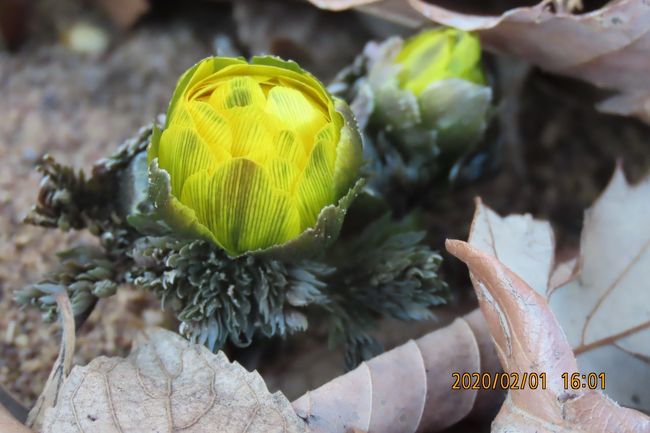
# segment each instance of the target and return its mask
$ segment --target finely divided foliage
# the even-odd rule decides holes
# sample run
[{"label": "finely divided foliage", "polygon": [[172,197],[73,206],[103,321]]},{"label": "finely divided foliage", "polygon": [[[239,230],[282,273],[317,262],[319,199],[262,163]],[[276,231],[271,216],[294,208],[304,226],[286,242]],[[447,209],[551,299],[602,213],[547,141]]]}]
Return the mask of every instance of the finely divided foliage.
[{"label": "finely divided foliage", "polygon": [[[181,203],[173,194],[173,180],[169,173],[159,167],[156,157],[149,164],[145,149],[150,141],[160,140],[160,128],[144,128],[137,137],[129,140],[113,155],[97,163],[88,179],[52,161],[47,162],[39,203],[30,214],[30,222],[41,225],[80,229],[86,227],[102,241],[100,247],[83,247],[62,253],[60,266],[39,282],[16,293],[19,303],[37,305],[49,320],[56,318],[56,306],[52,291],[62,287],[68,291],[76,319],[82,322],[92,310],[98,298],[111,296],[121,283],[135,283],[156,293],[163,304],[177,314],[183,334],[216,350],[229,340],[238,345],[248,345],[256,333],[265,336],[286,335],[308,327],[307,312],[312,311],[329,323],[332,341],[347,344],[347,363],[351,366],[381,350],[369,332],[380,317],[388,315],[404,320],[418,320],[428,316],[427,307],[442,303],[447,295],[446,288],[437,275],[441,257],[422,243],[423,237],[411,224],[385,218],[370,224],[361,234],[340,238],[341,248],[328,248],[337,238],[348,208],[362,187],[361,180],[346,192],[347,184],[357,178],[353,170],[343,170],[338,174],[341,198],[321,210],[314,225],[286,243],[234,258],[212,241],[211,235],[197,240],[196,233],[205,232],[194,211]],[[355,147],[352,117],[343,102],[334,105],[345,121],[338,144],[337,157],[340,168],[355,165],[355,152],[344,152],[346,146]]]}]

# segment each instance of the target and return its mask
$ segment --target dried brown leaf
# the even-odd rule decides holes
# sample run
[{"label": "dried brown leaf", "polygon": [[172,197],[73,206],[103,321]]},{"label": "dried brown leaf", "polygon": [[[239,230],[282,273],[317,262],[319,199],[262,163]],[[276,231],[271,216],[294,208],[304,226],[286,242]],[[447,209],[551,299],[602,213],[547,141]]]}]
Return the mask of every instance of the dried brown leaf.
[{"label": "dried brown leaf", "polygon": [[[545,296],[577,355],[580,369],[584,373],[605,372],[607,379],[607,394],[622,405],[650,412],[650,379],[642,380],[638,378],[650,378],[650,292],[646,283],[650,278],[650,227],[647,223],[647,217],[650,213],[650,177],[636,186],[629,186],[620,167],[602,196],[586,214],[579,256],[556,265],[549,280],[549,267],[553,257],[551,228],[546,223],[530,224],[528,231],[521,229],[531,217],[515,215],[502,218],[479,202],[470,234],[470,245],[497,258],[516,273],[540,294]],[[539,246],[541,239],[545,239],[543,248]]]},{"label": "dried brown leaf", "polygon": [[0,383],[0,406],[2,406],[15,418],[19,421],[22,422],[26,421],[28,410]]},{"label": "dried brown leaf", "polygon": [[32,17],[34,8],[32,2],[25,0],[4,0],[0,2],[0,47],[5,47],[10,50],[16,50],[21,45],[28,35],[30,22]]},{"label": "dried brown leaf", "polygon": [[114,24],[123,29],[131,28],[141,16],[148,12],[150,8],[149,0],[95,0],[98,4],[108,15]]},{"label": "dried brown leaf", "polygon": [[449,240],[446,248],[468,265],[481,308],[497,348],[497,352],[505,371],[519,375],[535,373],[547,375],[547,389],[533,389],[529,387],[510,391],[502,409],[492,425],[492,433],[520,432],[525,433],[603,433],[615,431],[622,433],[645,433],[650,431],[650,418],[640,412],[620,407],[601,392],[589,390],[568,391],[564,389],[562,374],[578,372],[577,362],[567,339],[543,296],[530,287],[523,280],[494,257],[479,250],[464,242]]},{"label": "dried brown leaf", "polygon": [[634,187],[629,185],[622,170],[618,168],[608,186],[599,199],[586,213],[581,240],[579,261],[580,267],[578,277],[555,289],[549,296],[549,302],[578,358],[580,369],[584,372],[605,372],[607,379],[607,394],[623,405],[650,412],[650,291],[648,283],[650,279],[650,225],[647,220],[650,213],[650,176]]},{"label": "dried brown leaf", "polygon": [[33,431],[15,419],[4,407],[5,406],[0,405],[0,433],[33,433]]},{"label": "dried brown leaf", "polygon": [[60,389],[71,370],[74,356],[76,340],[75,325],[75,321],[71,303],[66,290],[63,290],[55,295],[61,319],[63,333],[59,352],[44,388],[37,400],[34,406],[30,411],[27,418],[26,425],[36,430],[40,431],[46,411],[57,404]]},{"label": "dried brown leaf", "polygon": [[96,358],[88,366],[74,368],[60,391],[57,405],[46,413],[43,433],[76,433],[80,431],[90,431],[98,433],[119,433],[176,432],[198,433],[207,432],[233,433],[306,432],[306,424],[296,416],[285,396],[279,393],[270,395],[261,377],[255,372],[250,373],[238,364],[229,362],[223,353],[213,354],[203,346],[191,343],[174,333],[157,327],[140,336],[131,354],[126,358]]},{"label": "dried brown leaf", "polygon": [[[650,3],[646,0],[613,0],[599,10],[578,15],[570,12],[576,8],[575,1],[545,0],[532,7],[520,7],[509,10],[499,16],[474,15],[461,13],[439,6],[433,0],[404,0],[401,5],[402,13],[406,14],[410,5],[432,21],[465,30],[479,32],[486,47],[522,58],[548,71],[584,80],[602,88],[613,90],[616,94],[597,105],[601,111],[625,115],[634,115],[650,123],[650,82],[647,78],[647,72],[650,68]],[[362,5],[366,8],[373,0],[311,0],[316,6],[339,10]],[[393,6],[391,13],[396,13]]]},{"label": "dried brown leaf", "polygon": [[408,0],[412,5],[433,21],[467,30],[478,31],[483,42],[492,49],[521,57],[548,71],[584,80],[603,88],[614,90],[617,94],[599,104],[598,108],[602,111],[626,115],[634,115],[650,123],[650,82],[647,78],[647,72],[650,68],[650,4],[645,0],[621,0],[611,1],[601,9],[585,14],[575,15],[556,6],[557,12],[551,10],[549,1],[544,1],[533,7],[523,7],[510,10],[499,16],[480,16],[461,14],[422,0]]},{"label": "dried brown leaf", "polygon": [[377,16],[387,21],[393,22],[400,25],[414,28],[420,26],[427,21],[420,13],[408,5],[407,0],[307,0],[321,9],[336,11],[341,11],[352,8],[355,8],[371,15]]},{"label": "dried brown leaf", "polygon": [[579,270],[578,257],[573,257],[557,264],[553,270],[549,280],[549,282],[546,294],[550,296],[555,289],[568,283],[577,277]]},{"label": "dried brown leaf", "polygon": [[[375,433],[409,433],[424,431],[439,431],[454,424],[468,415],[477,404],[477,390],[452,391],[453,378],[451,373],[491,371],[496,364],[494,348],[486,331],[486,327],[479,312],[475,311],[455,320],[451,325],[428,334],[417,340],[409,342],[360,365],[357,369],[335,379],[317,389],[307,393],[293,403],[294,409],[307,422],[313,433],[344,433],[354,428]],[[493,401],[499,394],[492,394]]]},{"label": "dried brown leaf", "polygon": [[[493,372],[499,370],[493,344],[487,333],[486,325],[476,311],[458,320],[450,327],[435,331],[417,341],[417,347],[436,352],[437,357],[425,362],[426,369],[431,375],[427,383],[428,391],[422,417],[417,430],[413,430],[414,425],[398,426],[391,424],[397,414],[385,413],[368,401],[385,401],[387,405],[408,405],[409,410],[422,407],[422,390],[416,386],[395,386],[392,392],[375,385],[366,372],[369,367],[375,367],[374,360],[304,396],[293,404],[300,416],[314,415],[310,425],[318,432],[345,432],[345,425],[372,431],[438,431],[454,424],[468,415],[472,409],[481,405],[481,400],[499,400],[494,393],[484,392],[474,401],[470,391],[450,391],[450,380],[452,372]],[[552,267],[554,243],[552,229],[547,222],[535,220],[529,215],[502,218],[488,208],[482,205],[479,199],[471,231],[471,239],[479,248],[510,262],[521,273],[531,279],[541,292],[545,293]],[[418,375],[417,352],[409,352],[404,348],[399,351],[395,350],[380,356],[382,369],[376,371],[386,371],[385,376]],[[475,340],[479,346],[479,366],[476,361],[469,363],[462,345],[466,339]],[[465,320],[470,323],[471,333],[458,333],[458,330],[468,330],[458,324]],[[458,396],[463,396],[467,400],[457,401]],[[400,383],[406,383],[406,379],[401,379]]]},{"label": "dried brown leaf", "polygon": [[549,277],[552,269],[555,244],[552,229],[548,222],[533,219],[531,215],[510,215],[506,217],[501,217],[488,207],[483,205],[480,199],[477,199],[475,212],[470,230],[469,243],[474,247],[495,257],[507,265],[539,293],[545,293],[548,285]]}]

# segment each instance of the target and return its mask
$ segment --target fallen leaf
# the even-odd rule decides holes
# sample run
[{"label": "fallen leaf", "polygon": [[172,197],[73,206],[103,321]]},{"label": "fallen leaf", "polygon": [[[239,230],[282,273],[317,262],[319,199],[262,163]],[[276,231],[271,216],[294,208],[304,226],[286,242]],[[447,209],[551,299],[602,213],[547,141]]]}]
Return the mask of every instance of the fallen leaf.
[{"label": "fallen leaf", "polygon": [[577,356],[582,373],[605,373],[607,380],[606,391],[609,396],[624,406],[650,412],[650,382],[638,379],[650,376],[650,293],[647,283],[650,279],[650,227],[647,223],[647,217],[650,213],[650,177],[638,185],[630,187],[619,167],[605,192],[586,214],[583,230],[579,256],[560,263],[550,272],[553,256],[553,234],[550,225],[540,222],[534,223],[530,216],[513,215],[503,218],[478,202],[469,242],[472,246],[497,258],[547,299]]},{"label": "fallen leaf", "polygon": [[598,107],[601,111],[625,115],[634,115],[650,123],[650,82],[647,78],[647,72],[650,67],[650,4],[645,0],[623,0],[611,1],[601,9],[588,13],[576,15],[564,10],[552,11],[551,2],[542,0],[537,6],[511,9],[500,16],[480,16],[461,14],[421,0],[408,0],[412,5],[433,21],[471,31],[478,31],[484,44],[491,49],[523,58],[547,71],[585,80],[599,87],[616,91],[616,95],[600,103]]},{"label": "fallen leaf", "polygon": [[[412,8],[408,7],[404,8],[405,0],[380,0],[375,2],[364,4],[356,8],[367,14],[375,16],[387,21],[397,24],[404,27],[416,28],[426,24],[426,18],[422,16],[419,12]],[[344,0],[339,3],[346,3]]]},{"label": "fallen leaf", "polygon": [[495,257],[507,265],[539,293],[545,293],[553,265],[553,258],[555,246],[552,228],[548,222],[534,219],[531,215],[512,215],[502,218],[488,207],[483,205],[480,199],[477,199],[475,212],[470,229],[469,243],[474,247]]},{"label": "fallen leaf", "polygon": [[580,268],[578,277],[554,290],[550,295],[549,302],[578,358],[581,372],[605,372],[607,379],[607,394],[623,405],[650,412],[650,284],[650,225],[647,220],[650,213],[650,176],[636,186],[629,185],[622,170],[618,168],[608,186],[601,196],[586,214],[581,239],[579,262]]},{"label": "fallen leaf", "polygon": [[426,18],[413,8],[409,6],[406,0],[307,0],[322,10],[341,11],[354,8],[370,15],[376,16],[386,21],[392,22],[405,27],[417,28],[426,22]]},{"label": "fallen leaf", "polygon": [[632,409],[620,407],[601,392],[592,390],[565,390],[561,374],[579,372],[577,362],[567,339],[544,297],[494,257],[481,251],[462,241],[448,240],[446,244],[449,251],[468,265],[473,284],[478,296],[481,309],[485,317],[502,365],[507,373],[524,374],[547,374],[547,389],[533,389],[529,386],[510,390],[507,399],[492,426],[492,433],[612,433],[647,433],[650,429],[650,417]]},{"label": "fallen leaf", "polygon": [[476,310],[444,328],[437,330],[376,357],[353,370],[304,395],[292,404],[300,417],[307,421],[312,433],[344,433],[352,428],[375,433],[409,433],[424,431],[440,431],[456,423],[467,416],[475,407],[484,405],[487,400],[498,401],[500,393],[478,392],[474,390],[452,390],[453,372],[491,372],[498,367],[493,345],[490,340],[481,314]]},{"label": "fallen leaf", "polygon": [[579,270],[579,265],[577,256],[560,262],[553,270],[548,283],[548,287],[546,291],[548,297],[557,288],[571,281],[577,277]]},{"label": "fallen leaf", "polygon": [[33,431],[15,419],[4,407],[5,406],[0,405],[0,433],[33,433]]},{"label": "fallen leaf", "polygon": [[16,419],[21,422],[25,422],[27,417],[28,412],[26,408],[7,390],[5,388],[1,383],[0,386],[0,405]]},{"label": "fallen leaf", "polygon": [[127,29],[133,26],[141,16],[148,12],[150,8],[149,0],[96,0],[98,4],[108,15],[114,24],[123,29]]},{"label": "fallen leaf", "polygon": [[[494,392],[482,391],[473,402],[472,391],[450,391],[451,372],[494,372],[499,370],[492,341],[488,336],[487,326],[478,311],[474,311],[450,326],[434,332],[416,341],[417,347],[436,348],[437,358],[425,362],[427,370],[431,375],[427,385],[430,391],[425,397],[427,418],[423,416],[417,431],[439,431],[452,425],[464,418],[481,403],[481,399],[499,400]],[[294,404],[297,412],[308,420],[315,432],[344,433],[347,425],[376,432],[403,431],[411,432],[412,425],[400,430],[387,419],[383,419],[384,413],[372,413],[370,400],[385,401],[389,404],[405,404],[409,402],[416,407],[423,407],[417,397],[423,398],[420,388],[405,386],[395,387],[408,394],[408,399],[396,392],[387,392],[380,387],[376,387],[367,373],[368,367],[374,367],[374,360],[332,381],[298,399]],[[480,248],[507,261],[536,285],[541,293],[545,293],[553,263],[554,240],[550,223],[533,219],[530,215],[518,215],[502,218],[478,201],[471,229],[471,241]],[[403,369],[405,374],[420,375],[412,359],[407,359],[407,349],[389,351],[377,358],[385,358],[381,364],[386,372],[382,377],[399,373]],[[475,340],[479,346],[479,364],[465,353],[465,340]],[[471,333],[465,332],[468,328],[459,326],[463,321],[470,323]],[[433,414],[437,414],[435,419],[428,419]],[[415,351],[410,357],[419,357]]]},{"label": "fallen leaf", "polygon": [[24,41],[28,35],[30,22],[32,18],[34,8],[34,4],[28,0],[4,0],[0,2],[0,49],[4,46],[11,51],[15,51]]},{"label": "fallen leaf", "polygon": [[256,372],[250,373],[238,364],[229,362],[223,353],[212,354],[207,348],[187,341],[175,333],[155,327],[140,336],[128,358],[96,358],[88,366],[75,366],[60,391],[57,405],[47,411],[42,433],[77,433],[82,430],[100,433],[119,433],[174,432],[200,433],[205,432],[235,433],[306,432],[308,427],[294,413],[287,399],[280,393],[270,394],[261,378]]},{"label": "fallen leaf", "polygon": [[[602,88],[613,90],[616,94],[597,105],[601,111],[612,113],[637,116],[646,122],[650,122],[650,82],[647,78],[647,72],[650,68],[650,3],[646,0],[619,0],[611,1],[600,9],[585,14],[574,14],[570,12],[576,5],[563,6],[566,2],[544,0],[535,6],[514,8],[498,16],[465,14],[439,6],[432,0],[403,0],[401,9],[405,15],[410,5],[432,21],[465,30],[478,32],[484,45],[490,49],[522,58],[548,71],[584,80]],[[309,0],[318,6],[338,10],[361,6],[365,7],[374,2],[370,0]],[[390,14],[397,13],[393,7]]]},{"label": "fallen leaf", "polygon": [[75,321],[71,303],[66,290],[61,290],[61,286],[56,286],[57,292],[51,294],[55,297],[59,310],[59,316],[61,319],[63,333],[58,356],[54,363],[46,383],[34,406],[30,411],[27,418],[26,425],[40,432],[42,426],[44,417],[47,410],[56,405],[59,397],[59,391],[70,371],[72,366],[76,342]]}]

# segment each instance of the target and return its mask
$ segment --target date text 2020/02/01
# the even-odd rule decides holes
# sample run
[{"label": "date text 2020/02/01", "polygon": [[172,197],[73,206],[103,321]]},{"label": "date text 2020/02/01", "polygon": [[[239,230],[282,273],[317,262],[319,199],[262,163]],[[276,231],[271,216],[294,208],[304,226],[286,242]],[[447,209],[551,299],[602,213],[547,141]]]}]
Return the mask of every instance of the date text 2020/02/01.
[{"label": "date text 2020/02/01", "polygon": [[[468,372],[462,373],[454,372],[452,374],[453,382],[451,386],[451,390],[506,389],[504,390],[531,389],[546,389],[547,385],[547,373],[543,372],[506,373],[504,372],[488,373]],[[591,373],[585,374],[564,372],[561,376],[562,381],[565,389],[577,390],[582,389],[605,389],[605,373]]]}]

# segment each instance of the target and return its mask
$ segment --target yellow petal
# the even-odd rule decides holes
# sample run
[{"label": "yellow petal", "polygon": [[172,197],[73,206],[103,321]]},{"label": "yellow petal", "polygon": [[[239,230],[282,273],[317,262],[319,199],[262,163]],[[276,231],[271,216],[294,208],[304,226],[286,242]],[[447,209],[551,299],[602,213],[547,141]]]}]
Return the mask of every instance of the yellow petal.
[{"label": "yellow petal", "polygon": [[285,159],[280,158],[276,158],[267,162],[265,166],[268,172],[270,180],[275,187],[292,195],[297,180],[301,172],[295,166]]},{"label": "yellow petal", "polygon": [[278,124],[276,119],[269,115],[257,106],[247,106],[243,107],[235,107],[222,112],[231,127],[232,137],[231,154],[233,158],[240,157],[247,157],[261,164],[270,158],[274,156],[273,138],[278,134]]},{"label": "yellow petal", "polygon": [[203,169],[212,170],[217,166],[218,155],[215,155],[207,145],[193,129],[174,126],[173,125],[164,130],[160,138],[159,151],[159,166],[167,171],[171,177],[172,194],[178,197],[187,178],[194,173]]},{"label": "yellow petal", "polygon": [[484,80],[480,65],[481,48],[479,38],[473,34],[450,28],[438,28],[429,31],[425,31],[409,39],[395,58],[395,62],[403,66],[398,77],[401,86],[411,91],[416,95],[420,94],[433,82],[447,78],[461,78],[482,84]]},{"label": "yellow petal", "polygon": [[218,148],[215,152],[222,154],[223,151],[228,152],[228,157],[231,148],[232,140],[232,135],[230,127],[225,119],[208,103],[197,101],[191,101],[188,105],[195,126],[200,136],[207,142],[209,146]]},{"label": "yellow petal", "polygon": [[168,126],[173,124],[179,126],[188,127],[192,127],[192,118],[189,112],[187,104],[185,100],[181,98],[176,103],[175,109],[170,114],[171,118],[167,119],[166,125]]},{"label": "yellow petal", "polygon": [[298,181],[297,188],[297,195],[302,227],[303,230],[314,225],[319,214],[323,207],[333,203],[334,199],[334,192],[333,177],[335,157],[335,145],[328,141],[328,138],[331,133],[328,128],[324,128],[310,156],[306,166]]},{"label": "yellow petal", "polygon": [[215,57],[211,58],[208,58],[198,64],[197,68],[189,80],[187,84],[187,94],[191,93],[193,88],[201,81],[213,73],[215,69]]},{"label": "yellow petal", "polygon": [[254,105],[261,107],[264,106],[266,99],[262,90],[256,80],[248,76],[238,76],[219,82],[209,99],[210,104],[218,110],[220,110],[236,107],[242,107]]},{"label": "yellow petal", "polygon": [[247,65],[246,61],[240,58],[218,57],[211,57],[205,59],[197,64],[197,67],[191,78],[187,84],[184,92],[186,100],[199,99],[205,97],[206,92],[211,92],[210,86],[216,76],[223,71]]},{"label": "yellow petal", "polygon": [[208,58],[199,62],[185,72],[179,79],[172,97],[167,114],[166,126],[168,126],[172,120],[176,118],[176,112],[183,106],[183,102],[187,102],[191,87],[209,75],[214,71],[214,58]]},{"label": "yellow petal", "polygon": [[281,130],[276,136],[274,140],[275,151],[277,155],[293,164],[300,169],[304,168],[304,166],[307,160],[307,154],[305,151],[302,141],[298,138],[294,132],[287,130]]},{"label": "yellow petal", "polygon": [[323,146],[322,151],[325,152],[326,158],[330,167],[333,167],[336,156],[336,149],[339,141],[339,137],[340,133],[336,128],[334,124],[329,123],[322,127],[316,135],[315,140],[315,145],[322,143]]},{"label": "yellow petal", "polygon": [[463,32],[457,35],[457,43],[450,61],[446,77],[459,77],[478,84],[484,84],[485,81],[481,67],[481,48],[480,41],[477,35],[469,33]]},{"label": "yellow petal", "polygon": [[272,88],[268,93],[266,110],[279,118],[285,128],[295,130],[301,138],[304,144],[309,147],[305,150],[309,152],[315,136],[320,129],[327,121],[325,116],[316,103],[306,98],[304,94],[295,89],[287,87],[278,86]]},{"label": "yellow petal", "polygon": [[273,187],[264,169],[248,159],[238,158],[219,166],[211,176],[205,170],[190,177],[186,183],[180,200],[195,211],[199,221],[211,231],[221,246],[231,255],[238,255],[245,252],[261,249],[280,244],[298,235],[300,226],[298,213],[287,194],[280,191]]}]

